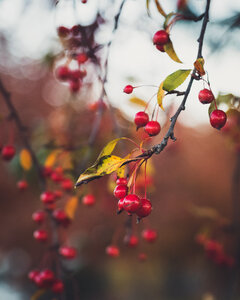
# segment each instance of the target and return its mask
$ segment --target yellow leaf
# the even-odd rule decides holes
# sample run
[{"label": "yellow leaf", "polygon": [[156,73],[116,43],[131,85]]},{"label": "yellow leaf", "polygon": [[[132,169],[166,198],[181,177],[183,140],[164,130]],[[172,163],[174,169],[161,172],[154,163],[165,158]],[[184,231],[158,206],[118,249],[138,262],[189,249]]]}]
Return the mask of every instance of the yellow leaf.
[{"label": "yellow leaf", "polygon": [[129,99],[130,102],[137,105],[141,106],[146,107],[147,103],[143,100],[139,98],[135,97],[133,97]]},{"label": "yellow leaf", "polygon": [[104,156],[109,155],[112,153],[115,147],[119,140],[126,139],[128,138],[122,137],[120,138],[118,138],[111,141],[105,146],[98,157],[98,159],[99,159]]},{"label": "yellow leaf", "polygon": [[167,54],[168,54],[171,59],[179,63],[183,63],[182,62],[178,57],[173,47],[173,45],[171,41],[168,42],[168,43],[164,45],[164,49]]},{"label": "yellow leaf", "polygon": [[155,0],[155,3],[157,8],[159,12],[162,16],[166,17],[167,15],[162,8],[158,0]]},{"label": "yellow leaf", "polygon": [[65,211],[67,215],[70,219],[73,219],[78,205],[78,197],[74,196],[70,198],[69,199],[66,204],[65,207]]},{"label": "yellow leaf", "polygon": [[203,58],[199,58],[194,62],[194,66],[197,71],[201,77],[202,76],[205,75],[204,64],[205,62]]},{"label": "yellow leaf", "polygon": [[149,8],[150,0],[146,0],[146,4],[147,10],[148,15],[150,16],[150,9]]},{"label": "yellow leaf", "polygon": [[55,164],[57,157],[61,151],[59,150],[53,150],[47,157],[44,164],[46,168],[47,167],[51,167]]},{"label": "yellow leaf", "polygon": [[29,170],[31,169],[32,165],[32,158],[30,153],[27,149],[23,149],[20,153],[20,163],[23,169],[28,171]]},{"label": "yellow leaf", "polygon": [[36,300],[43,295],[46,291],[47,290],[41,289],[38,290],[32,295],[31,300]]},{"label": "yellow leaf", "polygon": [[163,111],[164,109],[162,105],[162,102],[165,95],[165,91],[163,89],[163,82],[162,82],[159,87],[157,95],[157,100],[158,104]]}]

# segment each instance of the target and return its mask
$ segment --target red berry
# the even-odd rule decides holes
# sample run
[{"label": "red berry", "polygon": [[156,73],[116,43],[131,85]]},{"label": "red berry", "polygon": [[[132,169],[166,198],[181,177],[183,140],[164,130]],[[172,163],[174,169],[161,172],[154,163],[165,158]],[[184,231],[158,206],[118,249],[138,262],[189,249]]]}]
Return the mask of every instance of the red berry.
[{"label": "red berry", "polygon": [[19,182],[18,180],[17,186],[20,191],[23,191],[27,189],[28,188],[28,184],[26,180],[20,180]]},{"label": "red berry", "polygon": [[222,245],[218,242],[214,240],[209,240],[205,243],[204,248],[206,253],[209,258],[214,259],[215,259],[218,254],[223,252]]},{"label": "red berry", "polygon": [[73,184],[72,180],[68,179],[64,179],[61,183],[61,187],[65,190],[67,191],[71,191],[73,188]]},{"label": "red berry", "polygon": [[60,246],[59,253],[63,258],[70,259],[74,259],[76,257],[77,253],[76,249],[72,247],[64,246],[62,246],[61,248]]},{"label": "red berry", "polygon": [[41,271],[39,275],[42,280],[44,283],[45,284],[52,284],[55,278],[55,276],[53,272],[54,271],[52,271],[49,269],[45,269]]},{"label": "red berry", "polygon": [[221,129],[225,124],[227,120],[227,116],[225,112],[221,110],[216,109],[216,110],[213,111],[210,116],[210,122],[212,126],[213,127],[217,129]]},{"label": "red berry", "polygon": [[214,96],[212,92],[210,92],[212,91],[208,89],[204,89],[200,91],[198,96],[199,100],[202,104],[207,104],[211,103],[214,99]]},{"label": "red berry", "polygon": [[51,180],[55,182],[61,182],[63,179],[63,174],[62,173],[57,171],[53,171],[51,175]]},{"label": "red berry", "polygon": [[162,30],[158,31],[154,34],[153,39],[153,43],[157,45],[166,45],[164,44],[168,43],[169,39],[169,35],[165,30]]},{"label": "red berry", "polygon": [[83,4],[87,3],[87,0],[83,0],[81,1]]},{"label": "red berry", "polygon": [[58,36],[62,38],[68,37],[67,36],[70,32],[71,31],[67,28],[63,26],[60,26],[57,28]]},{"label": "red berry", "polygon": [[82,76],[82,72],[80,70],[76,69],[77,70],[71,70],[69,76],[71,80],[75,81],[79,81],[79,80]]},{"label": "red berry", "polygon": [[87,206],[91,206],[94,205],[96,200],[95,201],[95,196],[91,194],[89,194],[85,195],[82,199],[82,203]]},{"label": "red berry", "polygon": [[159,51],[164,52],[165,52],[164,45],[156,45],[156,47]]},{"label": "red berry", "polygon": [[145,132],[148,133],[149,136],[154,136],[158,134],[159,134],[159,133],[161,129],[161,128],[160,124],[156,121],[150,121],[146,124],[145,128]]},{"label": "red berry", "polygon": [[41,242],[46,242],[48,238],[48,234],[46,230],[37,230],[35,231],[34,231],[33,235],[35,239]]},{"label": "red berry", "polygon": [[5,145],[7,146],[3,146],[2,149],[1,153],[2,157],[2,159],[7,160],[5,161],[10,161],[14,156],[16,151],[14,146],[10,145]]},{"label": "red berry", "polygon": [[77,55],[77,60],[79,64],[83,64],[84,63],[88,60],[88,56],[84,53],[81,53]]},{"label": "red berry", "polygon": [[46,217],[46,213],[43,211],[37,211],[33,213],[32,217],[33,221],[39,224],[43,223],[43,221],[44,221]]},{"label": "red berry", "polygon": [[119,185],[127,185],[128,182],[127,178],[119,178],[116,180],[116,184]]},{"label": "red berry", "polygon": [[136,212],[137,216],[140,218],[146,217],[147,216],[151,213],[152,209],[152,205],[150,201],[147,199],[143,199],[145,198],[141,199],[141,206]]},{"label": "red berry", "polygon": [[63,193],[61,190],[56,190],[52,193],[54,193],[55,199],[58,199],[62,197]]},{"label": "red berry", "polygon": [[123,93],[130,94],[133,92],[134,87],[131,85],[127,85],[127,87],[126,85],[123,91],[125,92]]},{"label": "red berry", "polygon": [[120,213],[124,208],[123,209],[124,198],[123,198],[119,200],[118,203],[118,213]]},{"label": "red berry", "polygon": [[70,71],[68,67],[66,66],[59,66],[56,70],[56,75],[57,79],[62,80],[60,81],[65,81],[69,79],[70,73]]},{"label": "red berry", "polygon": [[40,274],[39,274],[35,276],[34,281],[34,283],[38,286],[36,287],[42,288],[46,288],[47,286],[44,282],[44,281]]},{"label": "red berry", "polygon": [[155,241],[157,237],[157,232],[155,230],[149,229],[147,229],[143,231],[142,234],[143,239],[146,240],[146,241],[151,243]]},{"label": "red berry", "polygon": [[106,254],[112,257],[118,257],[120,253],[120,252],[118,247],[113,245],[111,245],[107,247],[106,250]]},{"label": "red berry", "polygon": [[70,220],[65,211],[61,209],[57,209],[53,211],[53,216],[57,223],[66,227],[67,226],[70,224]]},{"label": "red berry", "polygon": [[49,191],[44,191],[46,192],[43,192],[40,196],[41,201],[45,204],[52,204],[55,200],[55,196],[53,192]]},{"label": "red berry", "polygon": [[137,236],[133,235],[129,236],[127,235],[124,239],[124,241],[128,247],[133,248],[135,248],[138,244],[139,241]]},{"label": "red berry", "polygon": [[80,34],[81,30],[81,26],[79,25],[74,25],[70,30],[73,35],[75,36],[79,34]]},{"label": "red berry", "polygon": [[36,276],[38,276],[40,272],[38,271],[40,270],[32,270],[28,273],[28,277],[31,281],[35,281]]},{"label": "red berry", "polygon": [[130,194],[128,195],[124,198],[123,205],[124,210],[128,212],[129,213],[134,213],[140,208],[141,204],[141,202],[138,196],[134,194]]},{"label": "red berry", "polygon": [[137,127],[138,128],[143,127],[149,122],[149,118],[148,114],[143,111],[139,111],[141,112],[136,113],[134,121]]},{"label": "red berry", "polygon": [[80,89],[80,81],[78,80],[79,81],[73,80],[72,79],[69,83],[69,87],[71,92],[74,93],[78,92]]},{"label": "red berry", "polygon": [[50,177],[52,173],[52,171],[51,167],[50,167],[44,166],[46,167],[43,167],[42,171],[42,175],[45,177]]},{"label": "red berry", "polygon": [[117,185],[114,190],[114,196],[119,199],[120,199],[126,196],[128,191],[128,187],[125,185]]},{"label": "red berry", "polygon": [[52,292],[57,293],[55,294],[59,294],[63,293],[64,289],[64,283],[61,281],[63,280],[55,279],[51,287]]},{"label": "red berry", "polygon": [[147,257],[148,256],[144,253],[139,253],[138,257],[139,261],[143,262],[146,261]]}]

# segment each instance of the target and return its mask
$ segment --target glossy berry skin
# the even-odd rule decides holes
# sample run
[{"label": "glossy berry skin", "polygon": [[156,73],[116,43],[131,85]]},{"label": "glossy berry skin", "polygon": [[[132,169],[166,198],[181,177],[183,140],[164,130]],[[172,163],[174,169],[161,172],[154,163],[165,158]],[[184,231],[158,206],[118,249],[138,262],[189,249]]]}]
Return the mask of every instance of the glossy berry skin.
[{"label": "glossy berry skin", "polygon": [[143,199],[145,198],[141,199],[141,206],[136,212],[137,216],[140,218],[146,217],[147,216],[151,213],[152,209],[152,205],[150,201],[147,199]]},{"label": "glossy berry skin", "polygon": [[20,191],[23,191],[27,189],[28,188],[28,184],[26,180],[20,180],[19,182],[18,180],[17,186]]},{"label": "glossy berry skin", "polygon": [[59,294],[63,293],[64,289],[64,283],[61,281],[63,280],[55,279],[51,287],[52,292],[57,293],[55,294]]},{"label": "glossy berry skin", "polygon": [[225,112],[221,110],[216,109],[216,110],[213,111],[210,116],[210,122],[212,126],[213,127],[217,129],[221,129],[226,123],[227,119],[227,116]]},{"label": "glossy berry skin", "polygon": [[34,231],[33,235],[36,240],[42,242],[46,242],[48,239],[48,234],[46,230],[41,230],[43,229]]},{"label": "glossy berry skin", "polygon": [[132,93],[134,88],[133,87],[132,85],[128,85],[126,86],[125,87],[123,91],[125,92],[123,93],[130,94]]},{"label": "glossy berry skin", "polygon": [[68,67],[64,66],[59,66],[56,70],[56,75],[57,79],[61,81],[65,81],[69,79],[70,73],[70,71]]},{"label": "glossy berry skin", "polygon": [[11,145],[5,145],[7,146],[3,146],[2,149],[1,153],[2,159],[7,160],[5,161],[10,161],[14,156],[16,152],[15,147]]},{"label": "glossy berry skin", "polygon": [[128,187],[125,185],[117,185],[114,190],[114,196],[119,199],[120,199],[126,196],[128,191]]},{"label": "glossy berry skin", "polygon": [[160,124],[156,121],[150,121],[146,124],[145,128],[145,132],[148,133],[149,136],[154,136],[158,135],[161,129],[161,128]]},{"label": "glossy berry skin", "polygon": [[148,114],[143,111],[139,111],[141,112],[136,113],[134,120],[135,124],[136,124],[137,128],[143,127],[149,122],[149,118]]},{"label": "glossy berry skin", "polygon": [[111,245],[107,247],[106,250],[106,254],[111,257],[115,258],[119,256],[120,252],[118,247],[113,245]]},{"label": "glossy berry skin", "polygon": [[88,56],[84,53],[81,53],[77,55],[77,61],[79,64],[83,64],[84,63],[88,60]]},{"label": "glossy berry skin", "polygon": [[68,179],[64,179],[63,181],[62,179],[61,185],[62,189],[64,189],[66,191],[71,191],[73,188],[73,184],[72,180]]},{"label": "glossy berry skin", "polygon": [[76,249],[72,247],[64,246],[63,246],[59,248],[59,253],[63,258],[68,259],[74,259],[76,257],[77,253]]},{"label": "glossy berry skin", "polygon": [[44,221],[46,217],[46,213],[43,211],[37,211],[33,213],[32,217],[33,221],[39,224],[42,224]]},{"label": "glossy berry skin", "polygon": [[118,213],[122,212],[124,208],[123,206],[124,200],[124,198],[120,199],[119,198],[118,205]]},{"label": "glossy berry skin", "polygon": [[39,275],[43,282],[45,286],[47,285],[51,285],[54,281],[55,280],[55,276],[53,272],[54,271],[52,271],[49,269],[45,269],[41,271]]},{"label": "glossy berry skin", "polygon": [[124,241],[128,247],[133,248],[134,248],[138,245],[139,241],[137,236],[133,235],[129,236],[126,236],[124,239]]},{"label": "glossy berry skin", "polygon": [[95,201],[95,196],[91,194],[89,194],[85,195],[82,199],[82,203],[87,206],[91,206],[95,204],[96,200]]},{"label": "glossy berry skin", "polygon": [[53,217],[58,224],[63,226],[66,227],[70,224],[70,220],[67,215],[65,211],[61,209],[57,209],[55,210],[54,210],[52,214],[53,216]]},{"label": "glossy berry skin", "polygon": [[63,26],[59,26],[57,29],[58,36],[61,38],[65,38],[69,35],[70,31],[69,29]]},{"label": "glossy berry skin", "polygon": [[46,192],[43,192],[40,196],[41,201],[45,204],[51,204],[55,202],[55,196],[53,192],[49,191],[44,191]]},{"label": "glossy berry skin", "polygon": [[40,272],[38,271],[40,270],[31,270],[28,274],[28,278],[32,281],[34,282],[36,277],[37,276],[38,276]]},{"label": "glossy berry skin", "polygon": [[116,180],[116,184],[119,185],[127,185],[128,182],[127,178],[119,178]]},{"label": "glossy berry skin", "polygon": [[153,44],[158,45],[166,45],[164,44],[168,43],[169,39],[169,35],[165,30],[162,30],[158,31],[154,34],[153,39]]},{"label": "glossy berry skin", "polygon": [[134,213],[140,208],[141,204],[140,198],[136,195],[134,194],[130,194],[128,195],[124,198],[123,205],[123,209],[129,213]]},{"label": "glossy berry skin", "polygon": [[150,243],[152,243],[156,240],[157,236],[157,232],[155,230],[149,229],[147,229],[143,231],[142,234],[143,239]]},{"label": "glossy berry skin", "polygon": [[211,103],[214,99],[214,96],[212,92],[208,89],[204,89],[200,91],[198,96],[199,100],[202,104],[207,104]]},{"label": "glossy berry skin", "polygon": [[165,52],[164,45],[156,45],[156,49],[162,52]]}]

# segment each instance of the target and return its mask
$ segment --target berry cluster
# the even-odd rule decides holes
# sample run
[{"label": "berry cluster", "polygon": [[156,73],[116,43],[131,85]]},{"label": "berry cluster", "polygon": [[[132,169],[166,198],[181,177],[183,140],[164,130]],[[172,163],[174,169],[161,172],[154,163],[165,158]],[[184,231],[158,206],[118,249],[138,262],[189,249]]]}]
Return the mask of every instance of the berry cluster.
[{"label": "berry cluster", "polygon": [[223,245],[217,241],[213,239],[208,238],[206,235],[202,234],[198,234],[196,237],[196,242],[202,246],[203,246],[205,252],[207,257],[216,264],[222,266],[232,267],[234,264],[234,258],[228,255],[224,252]]}]

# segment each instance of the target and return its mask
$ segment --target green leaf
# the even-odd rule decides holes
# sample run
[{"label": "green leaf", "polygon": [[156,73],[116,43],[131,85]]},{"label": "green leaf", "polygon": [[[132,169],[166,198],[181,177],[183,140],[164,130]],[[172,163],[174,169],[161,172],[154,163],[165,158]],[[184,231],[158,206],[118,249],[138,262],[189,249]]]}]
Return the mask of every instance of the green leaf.
[{"label": "green leaf", "polygon": [[167,15],[160,4],[158,0],[155,0],[155,2],[158,12],[164,17],[168,16]]},{"label": "green leaf", "polygon": [[183,62],[178,58],[178,57],[173,47],[173,45],[171,41],[168,42],[168,43],[164,45],[164,49],[167,54],[168,54],[170,58],[176,62],[181,63]]},{"label": "green leaf", "polygon": [[118,138],[111,141],[105,146],[98,157],[98,159],[99,159],[104,156],[110,155],[113,151],[115,148],[115,147],[118,142],[119,141],[123,139],[128,139],[124,137],[120,137],[122,138]]},{"label": "green leaf", "polygon": [[175,89],[183,83],[186,79],[190,73],[191,71],[191,69],[188,69],[184,70],[179,70],[171,74],[164,80],[163,85],[163,89],[166,91],[171,91]]},{"label": "green leaf", "polygon": [[162,102],[165,95],[163,88],[163,83],[165,82],[162,82],[159,87],[157,95],[157,100],[158,104],[163,111],[164,109],[162,105]]}]

